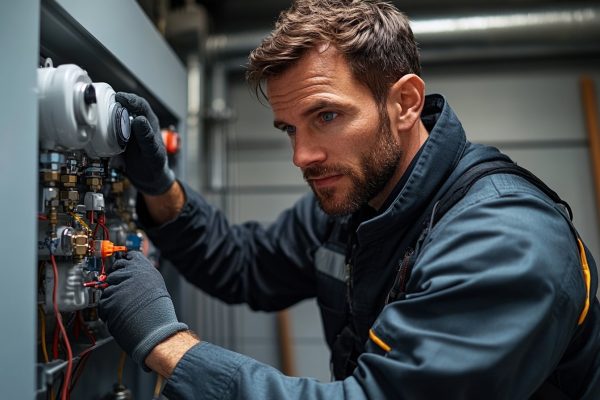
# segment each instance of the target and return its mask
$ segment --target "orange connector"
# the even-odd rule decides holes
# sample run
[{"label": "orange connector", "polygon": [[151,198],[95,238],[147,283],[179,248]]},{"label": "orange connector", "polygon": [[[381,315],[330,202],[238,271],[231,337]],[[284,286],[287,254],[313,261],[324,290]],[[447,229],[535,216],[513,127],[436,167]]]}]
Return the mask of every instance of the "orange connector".
[{"label": "orange connector", "polygon": [[99,241],[95,241],[96,251],[100,250],[99,251],[102,258],[110,257],[116,252],[127,252],[127,246],[118,246],[107,240],[101,240]]}]

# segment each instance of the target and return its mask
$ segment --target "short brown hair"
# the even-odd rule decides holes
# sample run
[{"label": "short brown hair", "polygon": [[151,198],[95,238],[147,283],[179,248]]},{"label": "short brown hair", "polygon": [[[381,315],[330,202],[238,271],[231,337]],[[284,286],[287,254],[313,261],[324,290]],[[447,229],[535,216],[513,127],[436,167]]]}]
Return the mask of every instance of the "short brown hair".
[{"label": "short brown hair", "polygon": [[356,79],[364,83],[372,92],[376,101],[381,104],[385,101],[390,86],[402,76],[411,73],[420,75],[421,71],[418,49],[407,17],[391,4],[380,0],[295,0],[291,7],[280,14],[274,29],[250,55],[246,75],[247,80],[253,87],[257,95],[264,94],[261,84],[266,79],[282,73],[304,55],[306,51],[324,42],[330,43],[344,55]]}]

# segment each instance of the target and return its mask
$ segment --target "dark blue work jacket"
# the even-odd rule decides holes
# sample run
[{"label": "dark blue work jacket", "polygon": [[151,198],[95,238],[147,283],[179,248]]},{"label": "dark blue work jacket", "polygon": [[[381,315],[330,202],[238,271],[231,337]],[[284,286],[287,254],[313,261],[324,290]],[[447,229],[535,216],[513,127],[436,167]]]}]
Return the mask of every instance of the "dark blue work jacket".
[{"label": "dark blue work jacket", "polygon": [[[355,345],[356,364],[341,365],[338,358],[338,371],[351,368],[349,377],[333,382],[319,382],[313,379],[287,377],[271,367],[244,356],[204,342],[188,351],[176,368],[164,391],[170,399],[512,399],[529,399],[547,380],[573,399],[600,399],[600,308],[596,299],[597,275],[592,258],[582,250],[562,208],[523,178],[499,173],[482,178],[438,221],[422,246],[406,286],[406,297],[386,304],[386,298],[403,257],[423,228],[424,220],[431,206],[465,170],[476,164],[504,157],[495,148],[469,143],[459,121],[442,96],[428,96],[422,118],[430,134],[387,209],[353,226],[353,219],[329,217],[320,210],[313,195],[306,195],[266,228],[257,223],[230,226],[222,214],[186,186],[187,203],[175,221],[147,230],[151,239],[191,283],[229,303],[246,303],[255,310],[281,310],[307,298],[316,297],[322,317],[326,341],[335,352]],[[340,343],[340,334],[349,326],[355,337],[354,344]],[[586,287],[582,264],[583,254],[590,264],[591,279]],[[588,290],[591,294],[589,308],[585,307]],[[143,204],[138,213],[144,218]]]}]

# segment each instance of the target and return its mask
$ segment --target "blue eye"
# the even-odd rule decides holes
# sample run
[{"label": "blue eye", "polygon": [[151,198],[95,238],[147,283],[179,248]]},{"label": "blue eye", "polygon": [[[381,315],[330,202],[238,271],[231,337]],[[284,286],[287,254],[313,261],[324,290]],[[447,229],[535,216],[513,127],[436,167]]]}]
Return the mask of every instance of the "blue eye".
[{"label": "blue eye", "polygon": [[338,115],[336,112],[324,112],[320,114],[321,118],[324,122],[330,122],[335,119]]},{"label": "blue eye", "polygon": [[285,125],[282,129],[283,131],[289,135],[291,135],[295,133],[296,131],[296,127],[291,125]]}]

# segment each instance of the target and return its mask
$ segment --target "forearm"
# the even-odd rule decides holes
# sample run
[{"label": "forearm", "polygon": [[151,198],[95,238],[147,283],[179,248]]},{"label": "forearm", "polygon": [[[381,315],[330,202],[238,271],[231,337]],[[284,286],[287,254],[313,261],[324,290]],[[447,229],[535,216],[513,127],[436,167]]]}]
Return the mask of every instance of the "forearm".
[{"label": "forearm", "polygon": [[314,273],[311,255],[306,249],[318,246],[321,226],[316,226],[309,215],[313,204],[304,206],[302,211],[289,210],[274,224],[267,228],[256,222],[239,225],[230,225],[222,212],[208,203],[204,198],[182,182],[185,204],[175,219],[159,226],[154,226],[144,200],[139,202],[138,209],[140,224],[154,245],[161,250],[161,256],[170,261],[189,282],[228,303],[248,302],[253,308],[265,310],[279,310],[304,298],[314,296]]},{"label": "forearm", "polygon": [[151,369],[166,378],[170,377],[177,364],[188,350],[199,342],[199,338],[190,331],[182,331],[168,338],[156,346],[145,359],[145,364]]},{"label": "forearm", "polygon": [[186,200],[184,191],[178,181],[174,181],[170,188],[165,193],[158,195],[150,195],[143,193],[143,197],[145,201],[148,212],[156,225],[161,225],[176,218],[182,210]]}]

